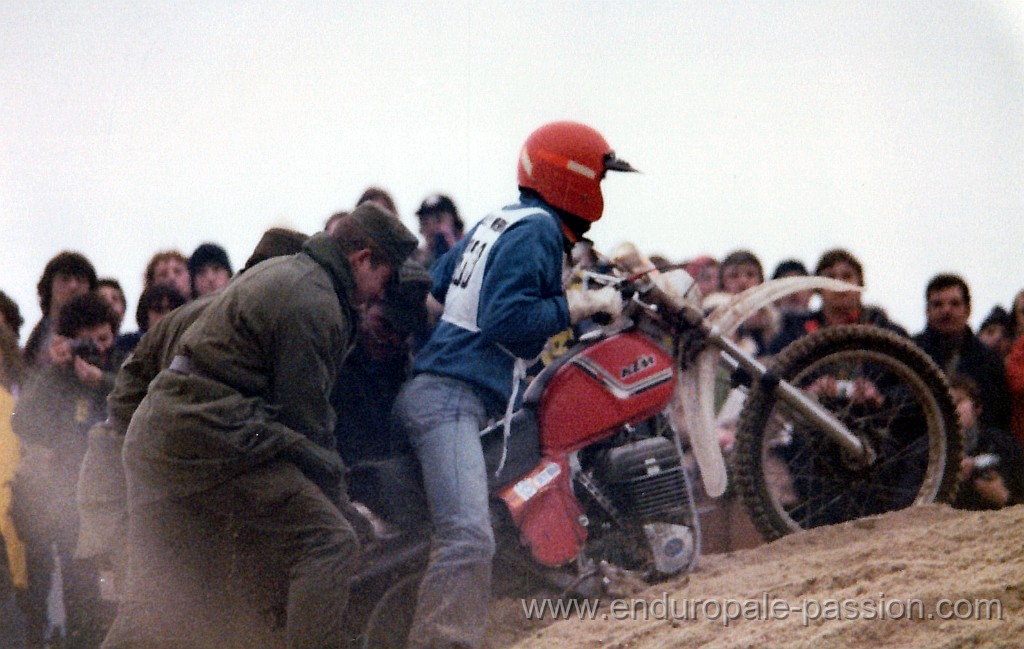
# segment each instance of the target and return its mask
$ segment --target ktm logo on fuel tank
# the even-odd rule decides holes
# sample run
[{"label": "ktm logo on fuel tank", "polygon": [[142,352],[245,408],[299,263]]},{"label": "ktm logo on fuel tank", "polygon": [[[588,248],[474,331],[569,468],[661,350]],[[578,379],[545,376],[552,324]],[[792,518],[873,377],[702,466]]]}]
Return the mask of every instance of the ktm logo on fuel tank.
[{"label": "ktm logo on fuel tank", "polygon": [[653,355],[645,355],[639,357],[632,363],[624,367],[620,370],[620,376],[623,380],[652,366],[657,362]]}]

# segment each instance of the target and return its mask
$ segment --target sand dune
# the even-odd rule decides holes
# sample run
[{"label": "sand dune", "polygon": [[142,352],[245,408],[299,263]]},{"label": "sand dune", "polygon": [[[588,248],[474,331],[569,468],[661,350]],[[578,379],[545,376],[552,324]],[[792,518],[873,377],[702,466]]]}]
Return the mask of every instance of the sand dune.
[{"label": "sand dune", "polygon": [[503,600],[496,605],[491,621],[488,648],[540,649],[555,647],[655,649],[685,648],[814,649],[869,647],[880,649],[935,648],[1024,648],[1024,505],[993,512],[963,512],[941,505],[931,505],[796,534],[753,549],[704,557],[698,569],[686,577],[646,588],[634,597],[605,602],[595,611],[574,610],[570,620],[527,621],[521,601]]}]

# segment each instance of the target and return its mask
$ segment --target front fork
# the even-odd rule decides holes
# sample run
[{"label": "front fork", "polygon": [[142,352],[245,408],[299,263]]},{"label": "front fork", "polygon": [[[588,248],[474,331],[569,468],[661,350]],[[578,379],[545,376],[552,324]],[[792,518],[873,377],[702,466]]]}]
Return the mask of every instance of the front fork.
[{"label": "front fork", "polygon": [[875,458],[875,452],[849,430],[847,426],[817,401],[789,383],[781,379],[768,368],[727,337],[716,331],[706,331],[706,341],[724,352],[738,367],[759,383],[762,389],[771,391],[781,400],[816,426],[844,449],[850,460],[865,466],[871,464]]}]

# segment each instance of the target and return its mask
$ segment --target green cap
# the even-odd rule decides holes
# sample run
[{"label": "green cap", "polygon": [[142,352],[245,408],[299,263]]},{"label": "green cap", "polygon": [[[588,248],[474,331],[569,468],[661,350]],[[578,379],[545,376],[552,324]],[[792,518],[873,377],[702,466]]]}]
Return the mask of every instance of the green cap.
[{"label": "green cap", "polygon": [[355,222],[364,233],[370,238],[392,267],[396,269],[400,268],[402,264],[418,247],[418,239],[395,216],[374,203],[368,202],[357,206],[347,218]]}]

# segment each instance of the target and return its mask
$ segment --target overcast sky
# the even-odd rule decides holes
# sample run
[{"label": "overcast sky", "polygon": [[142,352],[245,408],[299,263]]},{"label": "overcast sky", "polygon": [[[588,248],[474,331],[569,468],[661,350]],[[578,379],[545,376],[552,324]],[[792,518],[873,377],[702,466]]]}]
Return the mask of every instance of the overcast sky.
[{"label": "overcast sky", "polygon": [[770,271],[779,260],[795,255],[811,267],[826,248],[845,245],[865,262],[868,302],[879,304],[913,332],[923,327],[923,285],[938,271],[960,271],[973,287],[975,326],[996,301],[1006,305],[1024,284],[1024,8],[1020,1],[542,2],[68,2],[0,0],[0,221],[5,235],[0,260],[0,288],[16,299],[26,319],[21,341],[40,316],[34,287],[47,260],[64,248],[85,252],[101,274],[121,280],[133,312],[146,262],[155,251],[176,247],[187,255],[204,240],[224,244],[235,266],[242,264],[264,229],[280,224],[313,233],[332,212],[350,208],[365,187],[374,183],[392,191],[405,223],[415,230],[414,210],[430,191],[449,192],[469,223],[515,198],[515,163],[520,144],[535,127],[560,118],[584,121],[602,132],[618,153],[645,173],[607,178],[605,216],[591,234],[605,250],[626,239],[673,260],[749,247]]}]

